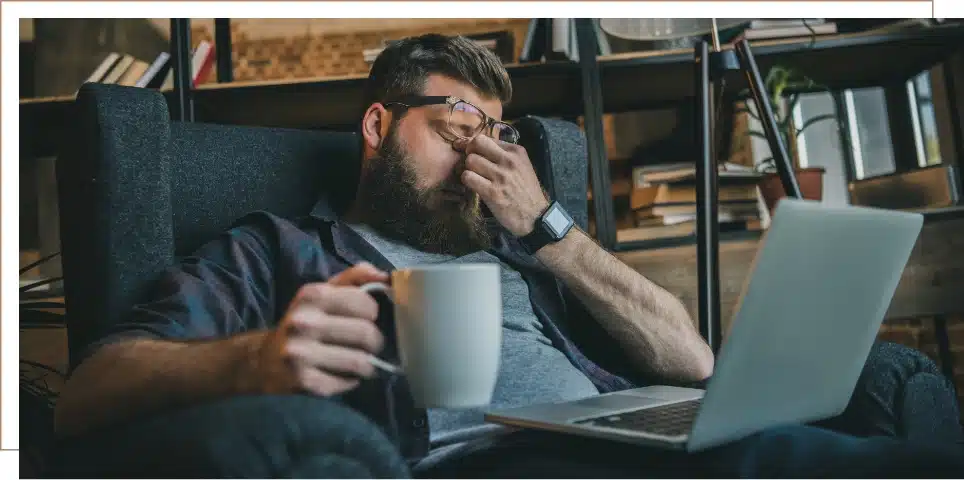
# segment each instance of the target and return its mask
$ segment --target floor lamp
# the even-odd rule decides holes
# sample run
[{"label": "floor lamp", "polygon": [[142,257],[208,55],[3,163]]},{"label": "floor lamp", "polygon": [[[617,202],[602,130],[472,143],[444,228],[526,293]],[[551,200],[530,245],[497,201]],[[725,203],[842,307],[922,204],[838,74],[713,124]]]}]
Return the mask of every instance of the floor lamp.
[{"label": "floor lamp", "polygon": [[712,51],[706,40],[698,41],[694,52],[696,87],[698,106],[697,139],[700,155],[696,165],[697,222],[696,231],[697,242],[699,327],[701,333],[716,354],[721,344],[718,199],[718,170],[714,160],[712,139],[714,109],[712,92],[716,90],[715,83],[723,78],[727,72],[740,70],[746,75],[752,99],[756,103],[766,138],[784,189],[788,197],[801,198],[800,189],[787,153],[787,147],[778,132],[777,125],[764,83],[749,45],[744,37],[735,42],[735,48],[721,51],[716,19],[713,19],[712,38]]}]

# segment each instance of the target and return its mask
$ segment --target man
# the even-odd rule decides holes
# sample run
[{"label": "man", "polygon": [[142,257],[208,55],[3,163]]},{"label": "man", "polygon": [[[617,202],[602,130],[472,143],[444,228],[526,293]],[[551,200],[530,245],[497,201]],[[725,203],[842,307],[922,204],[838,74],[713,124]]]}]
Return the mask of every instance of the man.
[{"label": "man", "polygon": [[[369,355],[393,356],[391,320],[375,299],[356,287],[364,283],[388,280],[387,270],[425,263],[492,262],[501,265],[504,301],[502,366],[494,398],[497,407],[578,398],[631,387],[649,377],[693,384],[712,374],[713,357],[679,300],[609,254],[576,227],[558,239],[538,235],[537,227],[552,207],[513,128],[499,120],[512,92],[508,76],[497,57],[463,38],[428,35],[390,45],[372,65],[361,124],[362,174],[353,205],[340,219],[323,200],[308,217],[291,221],[255,212],[163,275],[150,296],[133,310],[126,321],[84,352],[57,405],[56,427],[65,444],[66,465],[86,464],[95,475],[289,476],[506,475],[683,475],[697,472],[721,475],[768,475],[961,473],[958,453],[943,446],[905,444],[891,438],[858,439],[815,427],[778,428],[694,457],[620,445],[534,433],[508,434],[484,424],[480,410],[415,409],[403,378],[376,373]],[[603,350],[612,350],[607,370],[595,362]],[[597,348],[580,349],[571,339]]]}]

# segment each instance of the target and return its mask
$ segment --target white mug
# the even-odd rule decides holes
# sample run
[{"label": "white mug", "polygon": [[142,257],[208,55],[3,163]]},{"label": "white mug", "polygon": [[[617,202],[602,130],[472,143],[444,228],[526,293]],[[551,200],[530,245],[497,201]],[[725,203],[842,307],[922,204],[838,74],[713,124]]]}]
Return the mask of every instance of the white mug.
[{"label": "white mug", "polygon": [[375,366],[394,373],[403,373],[406,377],[416,404],[424,408],[472,408],[490,404],[498,375],[502,340],[502,304],[500,267],[496,264],[452,264],[411,267],[392,272],[392,287],[379,283],[370,283],[360,287],[367,292],[383,291],[393,301],[396,336],[401,366],[396,366],[374,356],[370,359]]}]

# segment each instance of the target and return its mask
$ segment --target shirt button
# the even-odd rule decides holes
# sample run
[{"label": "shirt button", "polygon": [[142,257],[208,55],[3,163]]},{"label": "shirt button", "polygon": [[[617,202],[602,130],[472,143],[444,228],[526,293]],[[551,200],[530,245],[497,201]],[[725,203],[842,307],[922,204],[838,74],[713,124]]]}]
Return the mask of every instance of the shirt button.
[{"label": "shirt button", "polygon": [[417,427],[418,428],[424,427],[425,423],[424,419],[418,418],[420,419],[415,419],[413,422],[413,426]]}]

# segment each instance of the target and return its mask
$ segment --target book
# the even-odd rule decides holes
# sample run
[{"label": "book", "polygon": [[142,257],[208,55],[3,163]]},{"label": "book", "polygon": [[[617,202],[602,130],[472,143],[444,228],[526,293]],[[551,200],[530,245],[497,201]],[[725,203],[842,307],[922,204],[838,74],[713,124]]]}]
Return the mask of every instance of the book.
[{"label": "book", "polygon": [[571,59],[573,38],[571,33],[572,29],[572,19],[566,18],[555,18],[551,20],[551,43],[550,56],[557,59]]},{"label": "book", "polygon": [[820,25],[826,23],[826,19],[754,19],[749,23],[749,28],[756,29],[783,28],[787,27],[808,26]]},{"label": "book", "polygon": [[532,52],[534,51],[537,31],[539,30],[540,19],[532,18],[534,19],[530,19],[524,40],[520,56],[520,62],[533,61],[532,56]]},{"label": "book", "polygon": [[[683,215],[696,215],[697,209],[696,203],[676,203],[672,204],[656,204],[635,210],[637,220],[654,217],[678,216]],[[719,219],[726,218],[759,218],[759,207],[757,201],[754,200],[750,201],[740,200],[738,201],[730,201],[720,202],[717,209]]]},{"label": "book", "polygon": [[100,83],[111,84],[117,83],[118,81],[128,69],[133,64],[135,60],[133,56],[125,54],[105,76]]},{"label": "book", "polygon": [[771,28],[751,28],[744,30],[743,35],[748,40],[770,39],[798,37],[807,37],[815,35],[825,35],[837,33],[837,27],[833,22],[807,26],[803,25]]},{"label": "book", "polygon": [[196,87],[207,77],[213,67],[214,61],[214,46],[206,40],[202,40],[196,48],[192,57],[192,85]]},{"label": "book", "polygon": [[143,75],[150,66],[144,61],[135,59],[131,65],[120,78],[115,82],[119,85],[130,86],[134,86],[139,78]]},{"label": "book", "polygon": [[161,52],[154,61],[137,81],[134,86],[145,88],[158,88],[160,87],[167,72],[170,68],[170,54],[167,52]]},{"label": "book", "polygon": [[[630,209],[634,210],[657,204],[672,204],[691,203],[695,204],[697,200],[695,183],[689,182],[680,182],[678,183],[666,183],[635,189],[630,194]],[[734,201],[756,201],[759,196],[757,185],[750,183],[729,184],[719,185],[717,191],[718,202]]]},{"label": "book", "polygon": [[112,52],[107,55],[97,67],[89,76],[84,83],[93,83],[100,82],[121,57],[119,53],[115,52]]},{"label": "book", "polygon": [[173,68],[168,69],[167,73],[161,85],[160,90],[164,91],[174,89],[174,72]]},{"label": "book", "polygon": [[[694,162],[679,162],[633,168],[633,188],[640,188],[660,183],[669,183],[687,181],[695,181],[696,169]],[[719,166],[718,177],[721,182],[727,181],[756,180],[760,178],[761,174],[750,167],[729,163]]]}]

